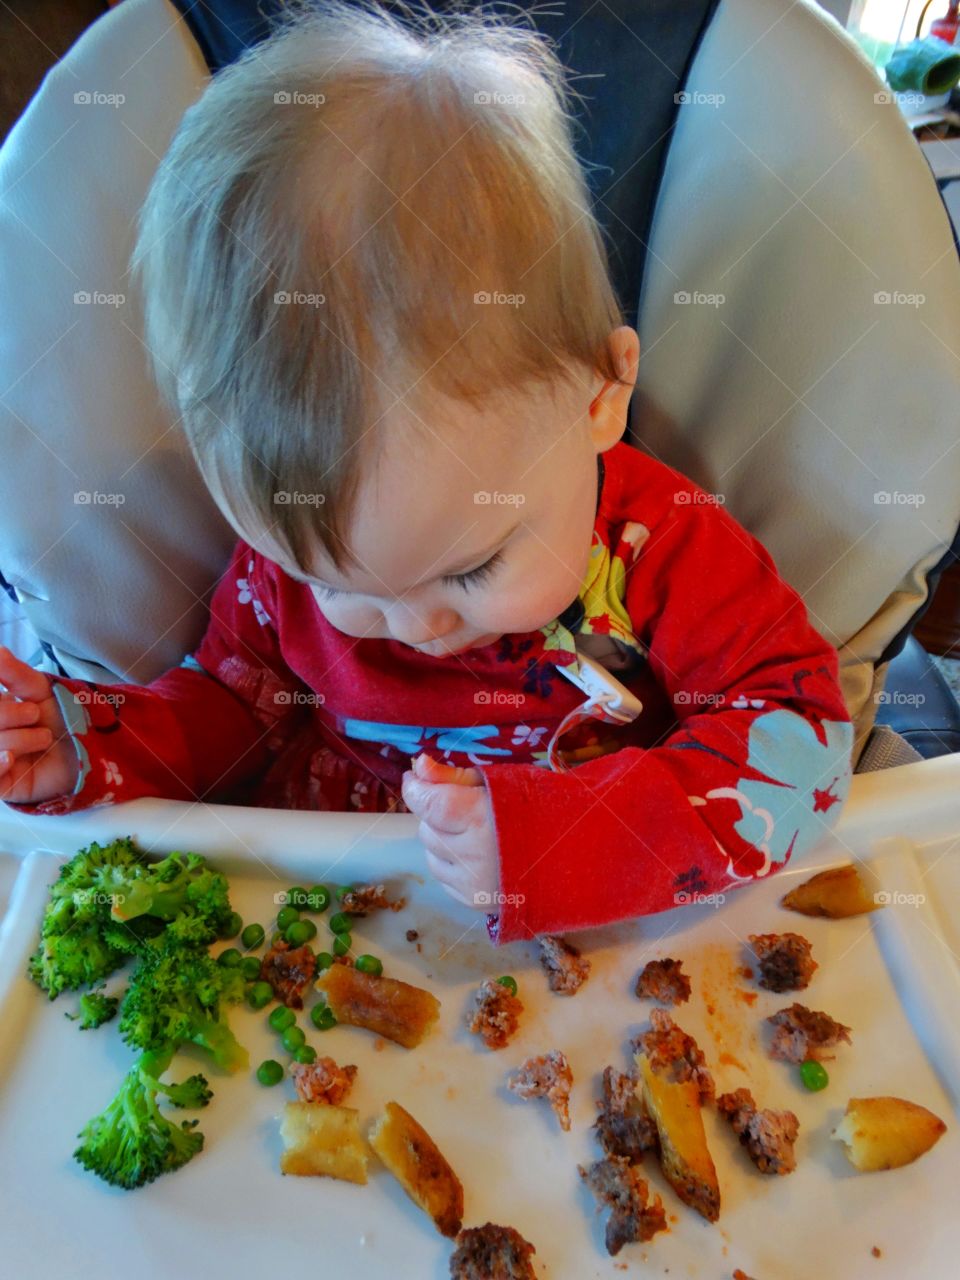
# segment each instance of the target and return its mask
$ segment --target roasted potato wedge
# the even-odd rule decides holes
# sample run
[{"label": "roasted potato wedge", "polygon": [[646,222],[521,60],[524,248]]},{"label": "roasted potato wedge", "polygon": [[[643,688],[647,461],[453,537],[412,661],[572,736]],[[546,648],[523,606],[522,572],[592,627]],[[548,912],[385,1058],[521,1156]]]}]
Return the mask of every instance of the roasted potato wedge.
[{"label": "roasted potato wedge", "polygon": [[834,918],[844,918],[872,912],[882,905],[869,894],[855,866],[851,865],[829,869],[815,875],[795,888],[781,899],[781,906],[807,916]]},{"label": "roasted potato wedge", "polygon": [[877,1171],[899,1167],[911,1163],[932,1148],[946,1130],[945,1123],[924,1107],[899,1098],[884,1096],[871,1098],[850,1098],[845,1115],[831,1136],[845,1143],[845,1151],[852,1164],[860,1171]]},{"label": "roasted potato wedge", "polygon": [[461,1230],[464,1202],[462,1185],[451,1167],[423,1127],[398,1103],[391,1101],[386,1104],[384,1112],[367,1134],[370,1145],[413,1201],[431,1217],[442,1235],[453,1238]]},{"label": "roasted potato wedge", "polygon": [[682,1201],[694,1209],[711,1222],[718,1220],[720,1208],[720,1191],[715,1167],[707,1145],[702,1116],[699,1087],[694,1078],[677,1083],[655,1072],[646,1054],[638,1053],[633,1056],[640,1074],[640,1091],[644,1103],[657,1128],[660,1141],[660,1161],[664,1174]]},{"label": "roasted potato wedge", "polygon": [[350,966],[334,964],[322,973],[315,986],[325,997],[338,1022],[363,1027],[411,1049],[420,1043],[439,1016],[440,1002],[429,992],[398,980],[365,973]]},{"label": "roasted potato wedge", "polygon": [[361,1184],[367,1183],[368,1153],[359,1128],[359,1113],[354,1109],[318,1102],[291,1101],[285,1104],[280,1136],[286,1146],[281,1156],[281,1173],[302,1176],[329,1176]]}]

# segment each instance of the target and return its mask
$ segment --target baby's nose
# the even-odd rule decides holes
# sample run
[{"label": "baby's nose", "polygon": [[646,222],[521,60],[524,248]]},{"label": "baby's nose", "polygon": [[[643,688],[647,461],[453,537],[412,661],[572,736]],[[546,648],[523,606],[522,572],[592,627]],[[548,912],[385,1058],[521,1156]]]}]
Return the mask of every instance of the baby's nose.
[{"label": "baby's nose", "polygon": [[392,637],[398,641],[413,646],[423,645],[452,633],[458,627],[460,620],[456,611],[449,608],[425,609],[412,606],[399,600],[395,605],[391,606],[386,615],[388,626]]}]

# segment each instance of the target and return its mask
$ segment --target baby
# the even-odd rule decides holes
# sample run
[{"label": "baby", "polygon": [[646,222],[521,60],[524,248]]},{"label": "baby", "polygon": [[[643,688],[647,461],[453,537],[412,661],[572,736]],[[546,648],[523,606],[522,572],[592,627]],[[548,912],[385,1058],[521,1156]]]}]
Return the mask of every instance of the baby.
[{"label": "baby", "polygon": [[46,676],[0,649],[0,798],[24,812],[53,813],[147,796],[298,808],[416,813],[428,868],[456,899],[484,911],[496,943],[670,909],[772,874],[828,833],[848,793],[853,730],[838,683],[837,658],[761,544],[693,481],[623,441],[639,360],[638,334],[622,321],[570,131],[569,90],[555,52],[538,33],[474,11],[399,20],[374,6],[329,2],[282,20],[276,34],[219,74],[186,115],[157,173],[141,216],[133,265],[143,280],[147,341],[158,382],[238,543],[212,599],[209,627],[197,651],[147,687]]}]

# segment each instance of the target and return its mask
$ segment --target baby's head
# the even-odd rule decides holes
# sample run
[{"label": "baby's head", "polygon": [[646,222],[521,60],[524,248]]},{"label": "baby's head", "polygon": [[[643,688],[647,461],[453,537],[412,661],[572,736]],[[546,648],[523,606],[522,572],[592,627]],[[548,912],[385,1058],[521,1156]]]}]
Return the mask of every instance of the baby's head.
[{"label": "baby's head", "polygon": [[133,266],[143,276],[147,343],[162,392],[183,424],[201,472],[221,510],[240,535],[293,576],[310,582],[319,607],[335,627],[352,636],[395,640],[438,656],[543,626],[573,602],[587,569],[597,494],[597,456],[622,437],[637,369],[638,337],[622,320],[570,133],[569,91],[558,58],[540,34],[473,11],[397,19],[373,6],[323,0],[283,20],[276,34],[219,74],[186,115],[154,180],[141,219]]}]

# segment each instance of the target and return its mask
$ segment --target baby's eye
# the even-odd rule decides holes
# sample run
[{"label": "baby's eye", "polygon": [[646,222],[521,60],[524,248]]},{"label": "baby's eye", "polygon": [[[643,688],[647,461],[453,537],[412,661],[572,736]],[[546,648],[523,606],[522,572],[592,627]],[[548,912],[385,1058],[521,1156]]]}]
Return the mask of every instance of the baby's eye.
[{"label": "baby's eye", "polygon": [[497,551],[488,561],[465,574],[449,575],[441,579],[445,583],[454,583],[467,589],[484,581],[499,565],[503,558],[501,551]]}]

